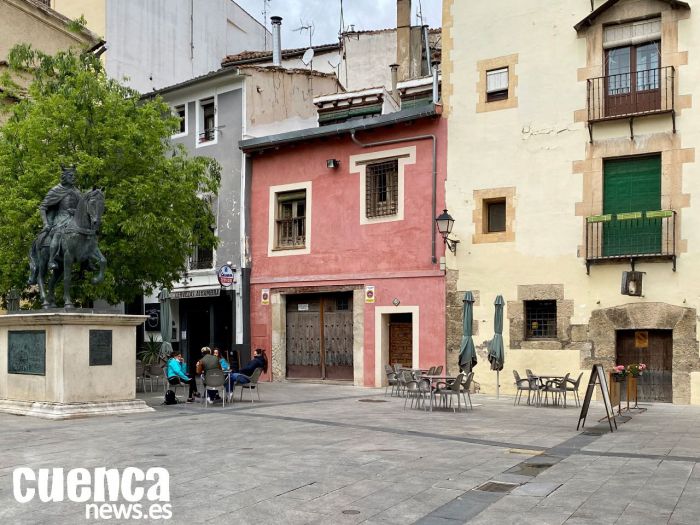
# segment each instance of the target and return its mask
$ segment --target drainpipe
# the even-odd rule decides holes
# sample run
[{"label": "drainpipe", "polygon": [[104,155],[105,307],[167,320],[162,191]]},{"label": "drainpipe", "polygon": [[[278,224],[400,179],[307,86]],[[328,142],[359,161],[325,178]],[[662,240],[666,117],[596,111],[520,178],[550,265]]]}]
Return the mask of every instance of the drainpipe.
[{"label": "drainpipe", "polygon": [[400,104],[400,98],[397,91],[398,75],[398,71],[399,65],[395,63],[389,65],[391,72],[391,94],[395,101]]},{"label": "drainpipe", "polygon": [[272,65],[277,67],[281,66],[281,27],[282,17],[278,16],[272,16],[271,19],[273,40]]},{"label": "drainpipe", "polygon": [[431,259],[433,264],[437,263],[436,250],[436,228],[434,222],[436,215],[437,172],[437,137],[433,134],[419,135],[415,136],[376,142],[370,143],[363,143],[358,140],[355,135],[355,130],[352,130],[350,134],[352,141],[357,145],[363,148],[388,145],[409,142],[419,140],[432,140],[432,206],[431,229],[432,233],[431,242],[432,257]]}]

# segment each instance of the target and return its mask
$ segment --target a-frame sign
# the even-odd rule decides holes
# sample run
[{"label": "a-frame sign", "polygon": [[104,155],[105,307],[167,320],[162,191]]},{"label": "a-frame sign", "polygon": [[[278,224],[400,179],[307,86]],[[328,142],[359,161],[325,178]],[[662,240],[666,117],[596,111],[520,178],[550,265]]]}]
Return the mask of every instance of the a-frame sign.
[{"label": "a-frame sign", "polygon": [[584,427],[586,418],[592,397],[593,392],[596,384],[600,386],[601,392],[605,407],[607,417],[611,432],[617,429],[617,426],[609,394],[608,386],[604,371],[603,366],[599,364],[595,364],[592,368],[584,400],[582,404],[577,430]]}]

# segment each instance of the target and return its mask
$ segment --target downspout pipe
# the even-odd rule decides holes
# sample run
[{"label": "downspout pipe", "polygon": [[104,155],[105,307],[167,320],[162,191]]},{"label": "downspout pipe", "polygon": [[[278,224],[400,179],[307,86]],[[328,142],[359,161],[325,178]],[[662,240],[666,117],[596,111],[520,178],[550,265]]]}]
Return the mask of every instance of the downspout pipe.
[{"label": "downspout pipe", "polygon": [[432,206],[431,229],[432,234],[431,241],[431,245],[432,255],[431,260],[433,264],[437,264],[436,249],[436,227],[434,223],[436,215],[437,181],[437,137],[433,134],[427,134],[369,143],[363,143],[356,138],[356,130],[352,130],[350,134],[352,141],[361,148],[375,147],[415,141],[420,140],[432,140]]}]

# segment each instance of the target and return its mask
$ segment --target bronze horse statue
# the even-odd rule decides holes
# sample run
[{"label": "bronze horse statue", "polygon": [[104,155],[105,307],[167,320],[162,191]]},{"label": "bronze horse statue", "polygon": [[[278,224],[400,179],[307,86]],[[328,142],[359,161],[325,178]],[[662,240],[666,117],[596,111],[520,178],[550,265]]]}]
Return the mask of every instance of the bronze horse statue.
[{"label": "bronze horse statue", "polygon": [[[49,235],[45,232],[40,233],[32,244],[30,252],[30,273],[29,284],[38,284],[43,308],[55,307],[55,286],[62,273],[64,289],[64,308],[73,308],[70,292],[72,277],[72,268],[74,264],[88,262],[91,269],[99,269],[99,273],[91,280],[95,285],[103,280],[106,266],[106,261],[97,244],[97,237],[101,224],[101,218],[104,211],[104,195],[99,188],[80,195],[74,215],[63,231],[53,233],[60,236],[59,250],[56,260],[56,267],[52,268],[49,262],[51,256]],[[50,270],[52,270],[48,283],[48,291],[45,282]]]}]

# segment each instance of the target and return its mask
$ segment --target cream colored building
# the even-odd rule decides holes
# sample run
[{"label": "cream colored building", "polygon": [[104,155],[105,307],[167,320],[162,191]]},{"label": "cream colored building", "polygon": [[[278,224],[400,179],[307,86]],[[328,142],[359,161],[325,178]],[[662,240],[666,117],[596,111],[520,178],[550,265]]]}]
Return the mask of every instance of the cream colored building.
[{"label": "cream colored building", "polygon": [[[614,365],[645,361],[652,371],[639,380],[642,398],[700,404],[700,365],[697,330],[700,284],[697,274],[700,264],[700,171],[694,155],[700,140],[700,116],[697,108],[700,85],[700,14],[690,2],[665,0],[573,0],[558,3],[547,0],[472,2],[445,0],[443,15],[443,95],[449,131],[448,150],[447,203],[455,222],[453,236],[460,240],[455,255],[448,253],[448,359],[455,370],[461,332],[461,300],[466,290],[475,291],[475,337],[480,361],[474,372],[483,392],[494,392],[496,376],[486,359],[486,346],[494,332],[494,298],[501,293],[506,301],[504,320],[505,367],[501,375],[501,392],[514,393],[512,370],[577,377],[583,371],[585,384],[592,364]],[[642,272],[642,296],[621,294],[623,271]]]},{"label": "cream colored building", "polygon": [[[45,2],[38,0],[0,0],[0,74],[7,69],[7,57],[10,50],[16,45],[22,43],[30,43],[34,48],[50,54],[73,47],[91,46],[98,43],[99,39],[96,35],[86,30],[75,32],[69,29],[70,20],[47,6]],[[0,105],[5,105],[14,99],[5,95],[0,87]],[[27,79],[15,78],[19,84],[26,87]],[[0,110],[0,124],[4,118]]]}]

